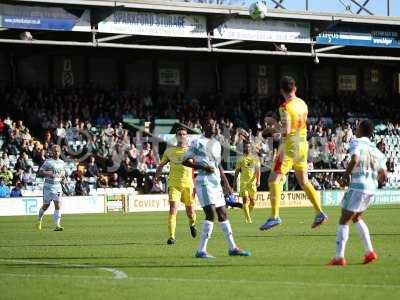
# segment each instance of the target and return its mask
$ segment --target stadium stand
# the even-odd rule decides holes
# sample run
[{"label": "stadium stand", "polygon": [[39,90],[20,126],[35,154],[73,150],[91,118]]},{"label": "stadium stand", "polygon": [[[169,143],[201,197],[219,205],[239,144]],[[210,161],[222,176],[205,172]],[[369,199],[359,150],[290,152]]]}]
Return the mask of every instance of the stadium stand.
[{"label": "stadium stand", "polygon": [[[229,170],[233,170],[236,154],[240,153],[243,139],[242,128],[246,130],[264,166],[268,169],[279,145],[280,137],[275,131],[277,124],[270,121],[278,116],[273,109],[278,101],[271,100],[270,106],[263,106],[255,97],[242,93],[236,103],[236,108],[229,111],[211,108],[216,105],[224,105],[220,95],[205,94],[198,99],[187,97],[183,93],[163,94],[157,98],[151,96],[152,92],[102,91],[93,87],[65,90],[26,89],[18,88],[3,88],[0,93],[2,99],[16,109],[3,111],[5,118],[0,119],[0,145],[1,149],[0,176],[9,190],[21,185],[23,194],[39,192],[44,181],[36,173],[47,156],[47,151],[52,144],[58,143],[62,145],[70,179],[67,187],[78,196],[89,192],[90,188],[133,187],[139,191],[162,190],[162,187],[151,186],[148,174],[152,174],[160,156],[156,147],[142,139],[138,139],[133,130],[123,127],[122,118],[127,115],[136,120],[145,120],[148,124],[163,125],[167,124],[169,130],[177,120],[194,130],[201,130],[201,121],[208,117],[214,117],[218,121],[216,138],[231,152],[225,166]],[[388,188],[400,187],[400,123],[394,123],[378,117],[389,114],[388,110],[377,104],[384,102],[386,98],[367,99],[353,95],[345,95],[334,105],[330,105],[331,99],[310,99],[311,107],[308,129],[310,149],[309,154],[309,168],[315,170],[340,170],[345,168],[349,160],[347,152],[356,125],[359,119],[369,117],[376,120],[376,130],[375,141],[379,147],[388,157],[388,168],[391,172],[389,176]],[[334,189],[339,187],[337,180],[341,173],[315,171],[311,176],[314,185],[319,189]],[[345,114],[347,100],[350,96],[358,99],[360,110],[352,110],[352,115]],[[33,109],[38,113],[28,114]],[[172,119],[157,121],[158,118]],[[296,184],[289,184],[294,190]],[[0,194],[7,196],[9,191]],[[295,180],[289,179],[289,183]]]}]

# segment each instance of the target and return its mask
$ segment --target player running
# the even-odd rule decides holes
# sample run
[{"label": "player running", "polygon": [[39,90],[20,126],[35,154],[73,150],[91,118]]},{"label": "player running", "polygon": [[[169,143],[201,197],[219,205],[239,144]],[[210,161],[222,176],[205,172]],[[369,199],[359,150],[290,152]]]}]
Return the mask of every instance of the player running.
[{"label": "player running", "polygon": [[195,203],[193,195],[193,175],[192,169],[181,164],[183,155],[188,150],[187,139],[187,130],[184,128],[179,128],[176,133],[177,146],[167,148],[163,155],[160,163],[156,170],[155,179],[156,183],[158,181],[163,168],[166,164],[170,163],[170,173],[168,179],[168,191],[170,208],[169,212],[168,221],[169,239],[167,240],[167,244],[176,244],[176,239],[175,233],[176,231],[176,220],[178,205],[180,201],[185,205],[187,217],[188,217],[191,235],[194,239],[197,234],[195,223],[196,223]]},{"label": "player running", "polygon": [[358,126],[356,132],[356,138],[351,142],[350,147],[351,160],[346,170],[342,184],[344,185],[351,173],[351,180],[349,188],[341,202],[342,210],[336,237],[336,255],[329,263],[329,265],[336,265],[343,266],[347,264],[345,257],[345,249],[346,243],[349,237],[349,227],[348,223],[352,220],[358,231],[365,249],[364,264],[367,264],[377,259],[378,257],[372,246],[371,240],[368,228],[366,224],[361,217],[363,213],[368,207],[373,200],[376,189],[384,184],[387,178],[386,163],[386,158],[369,139],[373,132],[373,126],[370,121],[364,120]]},{"label": "player running", "polygon": [[55,223],[55,227],[54,231],[62,231],[65,229],[60,225],[61,217],[61,199],[62,191],[61,182],[65,176],[65,166],[64,161],[60,159],[61,149],[59,145],[52,145],[51,152],[52,158],[46,159],[39,171],[39,175],[45,177],[43,188],[43,204],[39,211],[38,218],[37,227],[38,231],[42,229],[42,222],[43,216],[45,212],[49,207],[53,200],[55,208],[53,215],[53,219]]},{"label": "player running", "polygon": [[308,179],[308,166],[307,161],[308,153],[307,130],[306,125],[308,112],[308,108],[305,102],[296,96],[297,89],[294,78],[285,75],[280,82],[280,92],[286,101],[280,106],[279,111],[282,124],[282,143],[280,146],[271,171],[268,181],[271,201],[272,215],[260,228],[260,230],[268,230],[283,223],[279,216],[279,211],[281,195],[285,176],[293,167],[296,178],[300,186],[305,192],[317,213],[311,228],[316,228],[327,220],[327,215],[322,211],[320,198],[318,193]]},{"label": "player running", "polygon": [[253,155],[251,152],[251,146],[249,142],[245,142],[243,152],[245,153],[236,161],[235,175],[233,187],[236,188],[237,183],[237,179],[240,173],[240,186],[239,197],[242,197],[243,205],[243,209],[245,216],[245,223],[252,223],[251,214],[254,208],[257,195],[257,187],[259,187],[260,181],[260,162],[257,156]]},{"label": "player running", "polygon": [[183,165],[199,170],[195,181],[196,193],[205,214],[205,218],[200,239],[199,247],[195,255],[198,258],[215,258],[207,252],[207,245],[212,233],[216,215],[229,246],[228,254],[231,256],[250,256],[249,252],[239,249],[234,240],[230,222],[229,222],[225,205],[225,201],[221,184],[221,178],[225,189],[231,193],[232,190],[220,164],[222,149],[221,145],[214,137],[216,129],[214,120],[210,119],[206,122],[204,129],[204,135],[192,142],[188,150],[183,157]]}]

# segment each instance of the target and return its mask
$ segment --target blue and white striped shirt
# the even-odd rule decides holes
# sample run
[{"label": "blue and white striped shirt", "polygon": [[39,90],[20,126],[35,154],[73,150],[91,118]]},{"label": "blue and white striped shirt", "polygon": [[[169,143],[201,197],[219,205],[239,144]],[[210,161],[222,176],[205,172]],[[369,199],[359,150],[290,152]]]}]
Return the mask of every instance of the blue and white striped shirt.
[{"label": "blue and white striped shirt", "polygon": [[367,193],[373,194],[378,186],[378,172],[381,170],[386,170],[386,158],[382,152],[366,137],[361,138],[353,139],[350,145],[350,154],[358,156],[358,162],[352,171],[352,175],[350,185],[350,189],[358,190]]},{"label": "blue and white striped shirt", "polygon": [[221,156],[222,148],[220,142],[213,138],[208,138],[201,136],[200,138],[193,140],[183,158],[185,160],[191,158],[194,160],[195,164],[199,164],[205,166],[210,166],[214,168],[214,172],[211,174],[203,170],[199,170],[196,179],[196,184],[201,185],[211,185],[216,187],[220,186],[221,182],[221,178],[220,174],[219,167],[221,160]]},{"label": "blue and white striped shirt", "polygon": [[53,175],[51,178],[47,177],[46,176],[44,184],[42,189],[47,190],[53,192],[58,192],[62,191],[61,183],[62,179],[62,174],[63,170],[65,173],[65,164],[63,160],[59,159],[55,160],[56,159],[47,159],[43,164],[40,169],[44,171],[52,171]]}]

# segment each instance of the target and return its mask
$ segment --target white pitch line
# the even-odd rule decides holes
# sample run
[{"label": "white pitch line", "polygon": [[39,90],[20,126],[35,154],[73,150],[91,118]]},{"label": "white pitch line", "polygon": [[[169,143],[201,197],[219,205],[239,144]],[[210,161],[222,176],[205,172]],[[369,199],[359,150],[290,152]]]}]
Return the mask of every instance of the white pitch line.
[{"label": "white pitch line", "polygon": [[[257,284],[267,286],[286,286],[309,287],[324,287],[347,288],[359,288],[382,289],[399,289],[400,285],[384,284],[352,284],[340,283],[318,282],[286,281],[271,281],[249,280],[220,279],[190,278],[177,278],[171,277],[167,278],[159,277],[131,277],[131,276],[124,279],[131,281],[141,281],[176,282],[210,283],[233,284]],[[58,277],[56,278],[89,279],[96,279],[109,281],[113,279],[117,279],[116,277],[94,276],[72,275],[59,274],[55,275],[46,274],[12,273],[0,273],[0,276],[11,277],[32,277],[51,278]]]},{"label": "white pitch line", "polygon": [[0,261],[8,262],[12,262],[25,264],[38,265],[55,265],[67,267],[85,268],[92,269],[98,269],[113,273],[114,275],[114,279],[124,279],[128,277],[126,273],[117,269],[108,267],[99,267],[94,265],[76,264],[69,264],[53,262],[46,262],[36,261],[22,260],[4,259],[0,259]]}]

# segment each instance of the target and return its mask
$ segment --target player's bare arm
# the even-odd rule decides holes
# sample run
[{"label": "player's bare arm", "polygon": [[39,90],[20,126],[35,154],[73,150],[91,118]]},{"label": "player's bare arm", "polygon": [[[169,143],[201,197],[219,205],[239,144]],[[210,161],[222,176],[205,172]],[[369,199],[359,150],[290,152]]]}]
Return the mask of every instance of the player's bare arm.
[{"label": "player's bare arm", "polygon": [[154,178],[155,183],[156,182],[158,182],[163,169],[165,165],[167,165],[169,162],[169,160],[165,161],[163,161],[157,166]]},{"label": "player's bare arm", "polygon": [[236,191],[237,181],[239,174],[241,171],[240,167],[239,169],[236,169],[235,171],[234,178],[233,187],[233,191]]},{"label": "player's bare arm", "polygon": [[257,167],[256,172],[255,170],[256,182],[256,186],[259,187],[260,185],[260,180],[261,174],[260,167]]},{"label": "player's bare arm", "polygon": [[214,168],[210,166],[204,166],[200,164],[196,164],[191,158],[186,158],[188,159],[183,160],[182,164],[187,167],[194,168],[192,169],[198,170],[202,170],[207,172],[211,174],[212,173],[214,172]]},{"label": "player's bare arm", "polygon": [[359,159],[357,155],[352,155],[351,159],[342,178],[339,180],[339,184],[343,187],[348,186],[349,182],[350,176],[353,170],[357,164],[359,160]]},{"label": "player's bare arm", "polygon": [[233,190],[229,183],[229,182],[224,172],[224,170],[220,164],[219,168],[221,176],[222,182],[224,189],[228,191],[229,193],[233,193]]}]

